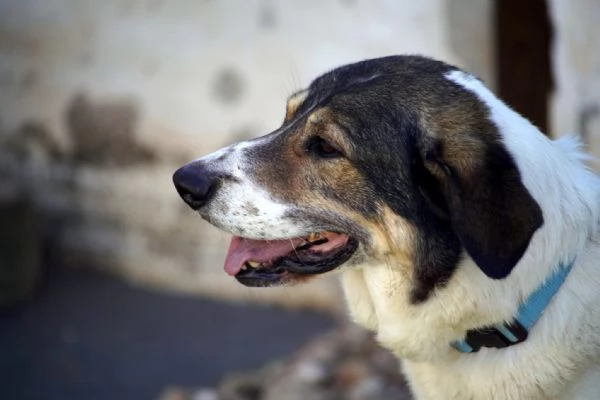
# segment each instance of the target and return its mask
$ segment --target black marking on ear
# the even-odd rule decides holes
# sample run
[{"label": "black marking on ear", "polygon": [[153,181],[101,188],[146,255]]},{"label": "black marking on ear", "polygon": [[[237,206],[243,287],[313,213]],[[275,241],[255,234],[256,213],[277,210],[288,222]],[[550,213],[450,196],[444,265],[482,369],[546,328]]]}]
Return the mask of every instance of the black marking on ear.
[{"label": "black marking on ear", "polygon": [[[445,174],[439,187],[443,188],[445,200],[452,227],[467,252],[483,272],[492,279],[502,279],[508,276],[525,252],[534,233],[543,223],[543,217],[540,207],[523,184],[517,167],[511,156],[501,143],[489,142],[485,144],[485,152],[477,166],[469,171],[457,171],[451,174]],[[425,191],[431,194],[431,188],[436,186],[426,184]],[[445,163],[438,159],[434,165]],[[427,166],[431,169],[432,163],[428,161]],[[439,176],[439,171],[434,175]]]},{"label": "black marking on ear", "polygon": [[524,254],[534,233],[543,223],[543,217],[540,207],[522,183],[517,166],[507,150],[499,144],[491,144],[486,152],[484,167],[479,171],[476,184],[466,184],[456,177],[449,186],[449,192],[453,225],[465,248],[469,254],[486,275],[494,279],[502,279],[508,275]]}]

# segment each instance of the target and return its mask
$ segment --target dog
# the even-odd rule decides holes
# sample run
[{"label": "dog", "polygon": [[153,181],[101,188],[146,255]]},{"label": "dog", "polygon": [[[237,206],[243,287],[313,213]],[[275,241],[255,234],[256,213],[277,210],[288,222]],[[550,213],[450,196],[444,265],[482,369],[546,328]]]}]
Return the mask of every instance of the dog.
[{"label": "dog", "polygon": [[376,339],[399,358],[413,394],[419,400],[466,399],[600,399],[600,178],[586,166],[588,159],[576,138],[568,137],[553,141],[496,97],[479,79],[453,66],[426,57],[407,55],[372,59],[340,67],[315,79],[308,88],[290,96],[282,126],[259,138],[231,145],[183,166],[172,176],[177,190],[185,202],[211,224],[234,235],[225,262],[225,271],[246,286],[291,285],[339,269],[348,310],[353,321],[375,332]]}]

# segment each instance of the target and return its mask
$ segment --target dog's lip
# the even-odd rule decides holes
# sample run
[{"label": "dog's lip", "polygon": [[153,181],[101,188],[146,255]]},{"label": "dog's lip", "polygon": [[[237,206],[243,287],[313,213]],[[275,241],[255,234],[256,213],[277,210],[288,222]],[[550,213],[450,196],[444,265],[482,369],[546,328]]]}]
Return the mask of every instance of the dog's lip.
[{"label": "dog's lip", "polygon": [[257,240],[233,236],[225,262],[225,271],[232,276],[237,276],[242,270],[259,268],[263,270],[279,268],[284,268],[289,271],[303,274],[312,274],[331,269],[328,261],[345,249],[351,240],[349,235],[343,233],[328,231],[317,232],[301,237],[273,240]]},{"label": "dog's lip", "polygon": [[261,265],[245,267],[234,276],[239,282],[246,286],[253,287],[263,287],[274,286],[284,284],[294,284],[302,281],[311,276],[328,272],[338,267],[343,264],[351,258],[357,249],[359,244],[357,240],[349,236],[344,244],[333,248],[329,251],[324,253],[310,252],[310,249],[290,253],[273,261],[267,266]]}]

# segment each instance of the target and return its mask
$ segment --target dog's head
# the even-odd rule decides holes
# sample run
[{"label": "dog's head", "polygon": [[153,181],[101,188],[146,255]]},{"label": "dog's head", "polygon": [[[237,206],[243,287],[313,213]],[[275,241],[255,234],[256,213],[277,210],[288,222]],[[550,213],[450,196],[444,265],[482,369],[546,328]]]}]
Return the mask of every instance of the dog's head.
[{"label": "dog's head", "polygon": [[456,68],[440,62],[418,56],[397,56],[365,61],[341,67],[319,77],[307,88],[289,97],[283,126],[268,135],[230,146],[188,164],[175,173],[174,182],[181,197],[208,222],[234,235],[225,266],[227,272],[246,285],[259,286],[294,282],[341,266],[378,260],[390,263],[390,267],[405,268],[414,281],[412,297],[415,302],[424,299],[433,287],[446,281],[455,269],[464,250],[489,277],[497,279],[507,276],[524,253],[533,234],[543,223],[541,209],[523,184],[516,164],[503,143],[499,130],[489,117],[490,111],[475,94],[448,77]]}]

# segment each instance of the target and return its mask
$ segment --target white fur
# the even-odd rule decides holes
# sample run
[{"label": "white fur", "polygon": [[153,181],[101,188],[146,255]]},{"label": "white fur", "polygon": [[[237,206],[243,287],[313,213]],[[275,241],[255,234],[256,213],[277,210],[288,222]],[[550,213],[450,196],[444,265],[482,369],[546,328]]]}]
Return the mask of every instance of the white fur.
[{"label": "white fur", "polygon": [[[463,261],[445,287],[436,290],[432,297],[421,304],[413,305],[409,302],[410,281],[392,261],[345,270],[343,278],[343,286],[351,315],[355,321],[376,332],[378,340],[403,360],[403,367],[416,398],[420,400],[490,400],[545,399],[584,400],[600,398],[600,272],[600,179],[583,165],[586,157],[580,150],[579,142],[573,138],[551,141],[528,121],[502,103],[478,80],[465,73],[456,71],[446,75],[448,79],[474,93],[490,109],[490,119],[497,126],[505,145],[517,164],[524,184],[542,209],[544,224],[534,235],[525,254],[505,280],[492,280],[485,276],[469,257]],[[450,347],[451,342],[462,339],[469,329],[512,320],[522,300],[535,290],[560,264],[574,259],[575,263],[569,276],[524,343],[502,349],[482,348],[478,353],[462,354]]]},{"label": "white fur", "polygon": [[292,210],[291,206],[279,202],[252,180],[248,170],[252,168],[252,161],[245,156],[244,151],[263,144],[272,139],[268,136],[231,145],[201,158],[195,161],[202,162],[212,170],[231,176],[235,180],[225,179],[216,194],[213,201],[198,211],[213,224],[225,230],[246,238],[267,240],[301,236],[307,233],[306,228],[299,226],[297,221],[292,221],[287,217]]}]

